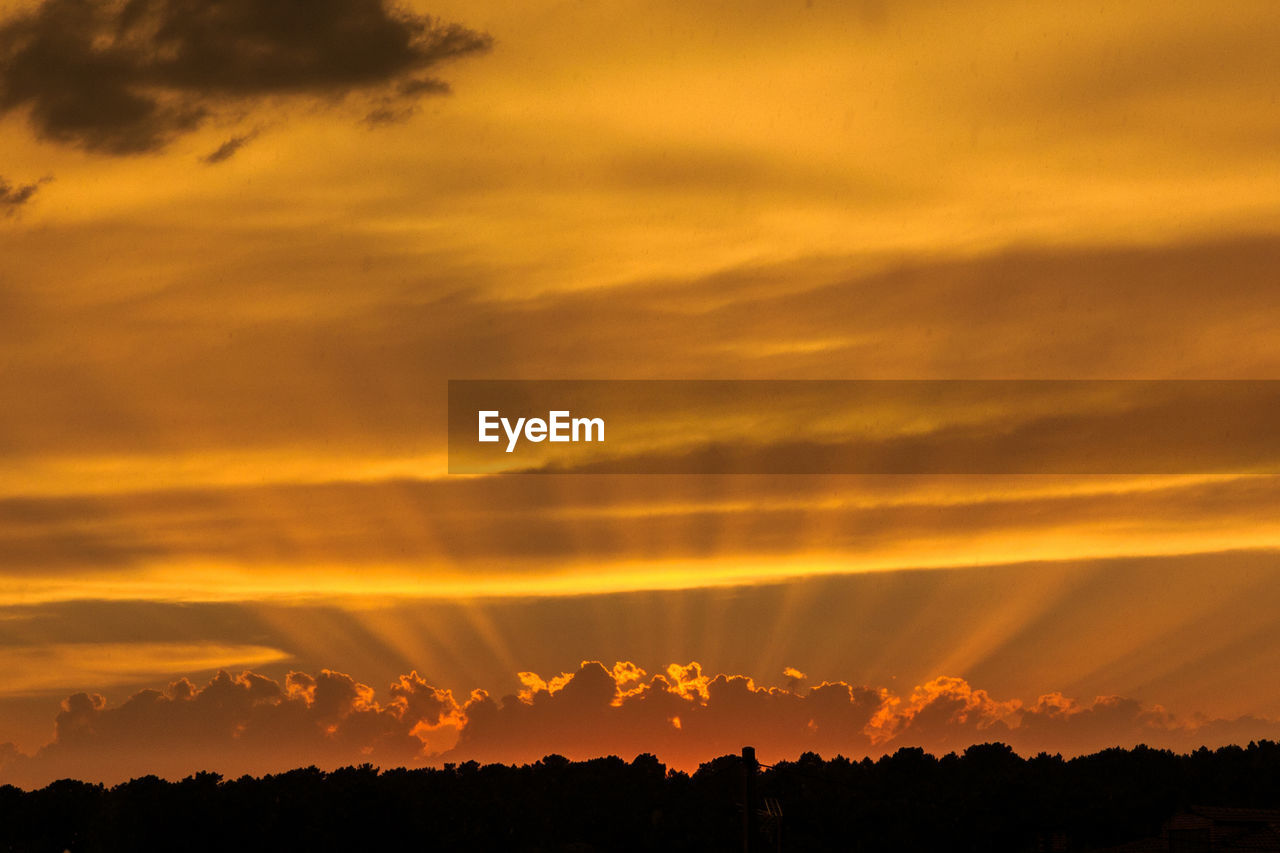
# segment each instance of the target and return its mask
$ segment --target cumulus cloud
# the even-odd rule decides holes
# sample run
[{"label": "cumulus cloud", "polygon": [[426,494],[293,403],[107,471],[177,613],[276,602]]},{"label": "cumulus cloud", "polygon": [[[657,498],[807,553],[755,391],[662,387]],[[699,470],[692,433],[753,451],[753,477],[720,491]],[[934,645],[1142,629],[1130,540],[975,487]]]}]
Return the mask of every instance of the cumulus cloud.
[{"label": "cumulus cloud", "polygon": [[324,670],[315,675],[293,671],[281,682],[247,671],[236,677],[222,670],[203,687],[181,678],[162,690],[145,689],[114,708],[99,694],[77,693],[64,700],[55,722],[55,739],[31,757],[0,751],[0,777],[25,782],[69,776],[94,779],[124,778],[151,773],[176,777],[204,766],[231,772],[266,772],[294,766],[372,761],[390,766],[416,763],[439,746],[441,729],[448,727],[457,705],[447,692],[427,687],[415,673],[401,678],[385,701],[378,702],[372,689],[341,673]]},{"label": "cumulus cloud", "polygon": [[488,49],[490,37],[462,26],[392,8],[383,0],[167,0],[45,0],[32,10],[11,16],[0,25],[0,111],[24,109],[40,137],[118,156],[158,150],[229,105],[251,106],[267,98],[313,97],[335,99],[359,93],[373,99],[396,99],[408,105],[421,96],[445,91],[447,86],[426,73],[442,62]]},{"label": "cumulus cloud", "polygon": [[764,686],[743,675],[709,674],[696,661],[652,675],[630,661],[609,667],[587,660],[578,669],[548,678],[523,672],[521,692],[498,699],[480,689],[463,698],[430,684],[416,672],[400,677],[380,700],[373,689],[340,672],[291,673],[281,682],[248,671],[236,677],[222,671],[203,687],[181,678],[162,691],[145,689],[114,708],[99,694],[77,693],[63,701],[53,742],[28,757],[9,744],[0,745],[0,781],[36,786],[64,776],[113,781],[150,773],[178,777],[203,769],[229,774],[277,771],[300,765],[334,766],[367,762],[390,766],[472,760],[509,763],[528,762],[553,753],[573,758],[654,753],[673,766],[687,768],[754,743],[766,761],[792,758],[805,751],[854,757],[886,754],[904,746],[921,746],[940,753],[963,750],[974,743],[1001,741],[1027,754],[1042,751],[1080,753],[1141,743],[1181,750],[1280,735],[1280,722],[1251,717],[1235,719],[1179,718],[1159,707],[1112,695],[1083,703],[1054,692],[1029,703],[997,699],[959,677],[939,677],[902,696],[888,690],[828,681],[812,687],[790,686]]}]

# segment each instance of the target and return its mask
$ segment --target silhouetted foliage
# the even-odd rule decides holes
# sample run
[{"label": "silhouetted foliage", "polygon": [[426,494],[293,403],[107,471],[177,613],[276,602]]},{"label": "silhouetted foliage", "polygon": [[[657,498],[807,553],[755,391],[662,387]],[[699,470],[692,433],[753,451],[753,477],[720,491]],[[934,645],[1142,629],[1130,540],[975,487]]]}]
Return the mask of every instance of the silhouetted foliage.
[{"label": "silhouetted foliage", "polygon": [[[743,760],[728,755],[704,764],[694,775],[669,770],[647,753],[628,763],[614,756],[576,763],[556,754],[525,766],[462,764],[436,769],[377,769],[368,764],[325,773],[313,767],[257,778],[226,779],[205,772],[173,784],[149,775],[111,788],[66,779],[32,792],[0,786],[0,850],[102,850],[351,849],[440,849],[550,851],[635,850],[741,850]],[[944,850],[967,851],[1035,850],[1047,837],[1066,839],[1072,850],[1089,850],[1159,833],[1161,823],[1189,805],[1273,808],[1280,804],[1280,745],[1267,741],[1181,755],[1144,747],[1110,750],[1069,760],[1044,754],[1024,759],[1002,744],[985,744],[939,758],[909,747],[877,760],[823,759],[811,753],[760,771],[757,790],[783,808],[782,850]],[[761,829],[758,850],[776,849]]]}]

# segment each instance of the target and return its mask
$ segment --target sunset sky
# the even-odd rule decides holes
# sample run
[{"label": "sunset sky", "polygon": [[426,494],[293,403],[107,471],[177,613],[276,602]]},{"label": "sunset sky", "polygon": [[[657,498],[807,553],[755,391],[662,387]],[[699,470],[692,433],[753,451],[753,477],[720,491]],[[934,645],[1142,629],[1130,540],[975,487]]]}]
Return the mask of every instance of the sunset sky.
[{"label": "sunset sky", "polygon": [[[42,0],[0,0],[0,783],[285,767],[369,760],[392,764],[650,752],[683,767],[753,742],[767,761],[812,750],[861,756],[914,743],[948,751],[985,739],[1066,752],[1144,741],[1183,748],[1280,734],[1280,477],[1242,474],[941,476],[448,475],[445,402],[449,379],[1280,379],[1280,11],[1274,2],[1031,2],[444,0],[391,11],[378,0]],[[953,417],[995,431],[1001,413],[973,407]],[[743,436],[776,440],[765,417],[737,424]],[[682,454],[682,434],[658,435],[660,453]]]}]

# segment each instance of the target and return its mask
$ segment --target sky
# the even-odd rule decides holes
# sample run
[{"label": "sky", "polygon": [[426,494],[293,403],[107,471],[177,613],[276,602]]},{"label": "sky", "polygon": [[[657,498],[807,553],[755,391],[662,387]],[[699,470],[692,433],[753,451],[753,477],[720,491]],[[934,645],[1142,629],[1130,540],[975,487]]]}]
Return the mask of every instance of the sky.
[{"label": "sky", "polygon": [[[0,781],[39,785],[62,774],[113,781],[143,773],[232,772],[377,759],[385,765],[649,752],[683,768],[753,741],[766,761],[811,750],[860,756],[917,744],[944,751],[999,738],[1021,749],[1072,752],[1143,741],[1180,748],[1280,734],[1280,623],[1280,481],[1251,473],[939,475],[449,475],[444,446],[448,379],[1279,379],[1280,14],[1273,3],[793,2],[439,2],[394,9],[376,0],[1,1],[0,30]],[[973,406],[955,417],[998,435],[1001,413]],[[768,443],[778,434],[766,418],[736,424],[741,435]],[[653,446],[678,457],[683,433]]]}]

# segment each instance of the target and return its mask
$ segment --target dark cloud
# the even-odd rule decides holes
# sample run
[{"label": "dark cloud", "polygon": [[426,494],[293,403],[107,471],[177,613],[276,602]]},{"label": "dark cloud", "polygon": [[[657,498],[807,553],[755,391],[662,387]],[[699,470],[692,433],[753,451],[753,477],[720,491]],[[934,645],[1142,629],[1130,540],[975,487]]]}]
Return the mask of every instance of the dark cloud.
[{"label": "dark cloud", "polygon": [[45,179],[35,183],[22,185],[11,184],[0,176],[0,215],[10,216],[30,201],[38,191],[41,185],[49,180]]},{"label": "dark cloud", "polygon": [[574,759],[653,752],[671,764],[688,768],[749,743],[758,744],[765,759],[793,757],[803,751],[856,756],[887,754],[902,746],[922,746],[942,752],[961,751],[975,742],[1002,741],[1028,753],[1043,750],[1080,754],[1113,745],[1147,744],[1181,750],[1280,734],[1278,723],[1258,718],[1184,720],[1131,699],[1108,696],[1084,704],[1053,692],[1031,703],[998,700],[959,677],[936,678],[901,697],[890,690],[826,681],[812,688],[761,686],[743,675],[708,675],[696,661],[652,676],[634,664],[584,661],[576,671],[545,680],[533,673],[520,673],[526,689],[497,701],[480,689],[461,701],[414,673],[400,677],[380,702],[372,689],[339,672],[290,673],[283,683],[247,671],[236,678],[223,671],[201,688],[183,677],[163,691],[144,689],[114,708],[97,694],[77,693],[65,700],[57,717],[54,741],[29,757],[8,744],[0,746],[0,780],[35,786],[63,776],[113,781],[149,773],[177,777],[202,769],[225,773],[264,772],[311,764],[330,766],[368,761],[386,766],[455,760],[518,763],[556,752]]},{"label": "dark cloud", "polygon": [[202,158],[202,162],[213,165],[224,162],[237,154],[240,150],[257,136],[257,131],[246,134],[234,136],[222,143],[219,147]]},{"label": "dark cloud", "polygon": [[427,94],[448,94],[452,90],[446,82],[433,78],[408,79],[398,86],[397,90],[401,95],[412,96]]},{"label": "dark cloud", "polygon": [[131,154],[161,149],[176,136],[194,129],[225,104],[252,102],[269,97],[307,96],[334,99],[361,92],[375,96],[388,90],[407,101],[448,88],[422,73],[444,61],[488,49],[490,37],[462,26],[391,8],[382,0],[278,0],[269,4],[250,0],[46,0],[32,11],[11,17],[0,26],[0,111],[26,108],[37,132],[45,138],[111,154]]},{"label": "dark cloud", "polygon": [[451,87],[444,81],[429,77],[404,80],[396,87],[394,92],[379,99],[376,106],[367,113],[364,120],[372,126],[395,123],[405,120],[416,111],[417,100],[422,97],[432,95],[443,95],[451,93]]}]

